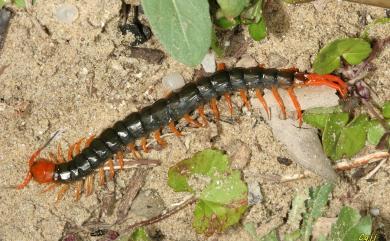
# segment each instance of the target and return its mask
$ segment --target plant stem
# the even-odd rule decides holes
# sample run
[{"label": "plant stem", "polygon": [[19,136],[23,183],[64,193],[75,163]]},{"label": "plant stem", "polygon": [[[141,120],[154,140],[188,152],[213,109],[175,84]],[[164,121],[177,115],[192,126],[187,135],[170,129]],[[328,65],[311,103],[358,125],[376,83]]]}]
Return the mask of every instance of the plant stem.
[{"label": "plant stem", "polygon": [[354,2],[362,4],[370,5],[386,8],[390,8],[390,1],[388,0],[346,0],[344,1]]}]

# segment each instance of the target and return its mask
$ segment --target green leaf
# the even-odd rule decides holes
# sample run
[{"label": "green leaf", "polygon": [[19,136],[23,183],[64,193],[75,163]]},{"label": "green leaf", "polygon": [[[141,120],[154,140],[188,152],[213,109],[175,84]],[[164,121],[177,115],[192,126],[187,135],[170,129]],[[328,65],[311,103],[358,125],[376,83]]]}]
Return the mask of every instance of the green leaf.
[{"label": "green leaf", "polygon": [[262,11],[264,3],[263,0],[257,0],[249,7],[241,13],[240,17],[243,24],[246,24],[259,23],[263,17],[262,15]]},{"label": "green leaf", "polygon": [[223,54],[223,50],[219,44],[216,34],[215,30],[213,28],[212,34],[212,38],[211,47],[214,52],[215,52],[218,57],[221,57]]},{"label": "green leaf", "polygon": [[279,241],[278,237],[277,239],[276,231],[274,230],[272,231],[266,235],[264,236],[263,236],[261,240],[264,241]]},{"label": "green leaf", "polygon": [[372,222],[370,217],[368,216],[361,218],[359,212],[349,207],[343,207],[340,212],[339,216],[336,222],[332,227],[330,238],[329,240],[336,241],[351,241],[362,240],[358,238],[364,235],[370,236],[371,232]]},{"label": "green leaf", "polygon": [[379,18],[381,19],[377,19],[371,23],[366,26],[363,32],[360,37],[364,39],[368,39],[368,32],[374,25],[381,24],[390,23],[390,18]]},{"label": "green leaf", "polygon": [[319,187],[310,189],[309,192],[310,199],[307,202],[307,206],[308,212],[304,214],[303,222],[301,231],[302,239],[304,241],[309,241],[311,236],[314,222],[321,216],[328,201],[329,195],[333,189],[333,184],[328,183]]},{"label": "green leaf", "polygon": [[383,106],[382,109],[382,113],[385,118],[390,118],[390,101],[386,101]]},{"label": "green leaf", "polygon": [[151,240],[148,235],[144,228],[139,228],[135,230],[132,234],[130,238],[131,241],[151,241]]},{"label": "green leaf", "polygon": [[245,223],[244,225],[244,229],[250,234],[252,239],[256,241],[279,241],[278,237],[277,239],[276,231],[274,230],[270,232],[266,235],[262,237],[260,237],[257,235],[255,227],[253,223]]},{"label": "green leaf", "polygon": [[300,230],[295,230],[294,232],[286,234],[284,237],[284,241],[294,241],[298,240],[301,236],[301,234]]},{"label": "green leaf", "polygon": [[343,112],[339,113],[335,113],[330,115],[326,123],[322,136],[322,142],[324,151],[327,156],[334,160],[337,159],[336,152],[336,148],[340,135],[342,129],[347,123],[349,119],[348,113],[344,113]]},{"label": "green leaf", "polygon": [[214,232],[221,232],[232,225],[238,223],[242,215],[246,210],[248,205],[247,202],[247,187],[243,181],[242,183],[240,172],[236,170],[229,175],[212,180],[209,186],[207,186],[201,194],[199,200],[195,206],[193,226],[198,233],[203,233],[207,236],[211,236]]},{"label": "green leaf", "polygon": [[142,0],[142,4],[145,14],[149,21],[154,34],[156,35],[166,50],[177,60],[187,65],[192,66],[201,63],[211,44],[211,36],[212,26],[209,11],[209,5],[207,0],[163,0]]},{"label": "green leaf", "polygon": [[378,145],[382,136],[384,135],[385,131],[385,130],[381,124],[376,120],[372,120],[370,123],[370,127],[368,128],[367,135],[367,140],[369,144],[374,145]]},{"label": "green leaf", "polygon": [[296,195],[293,200],[292,202],[292,206],[289,212],[288,217],[287,223],[290,227],[294,229],[298,229],[299,228],[299,224],[302,218],[302,213],[306,212],[305,211],[305,201],[307,198],[307,192],[306,195],[300,194]]},{"label": "green leaf", "polygon": [[312,125],[312,126],[321,130],[322,131],[324,130],[326,123],[330,115],[333,113],[342,111],[339,105],[334,107],[323,107],[315,108],[307,110],[303,113],[303,121],[308,124]]},{"label": "green leaf", "polygon": [[188,183],[188,179],[191,175],[195,174],[199,174],[208,176],[213,179],[214,178],[218,178],[216,174],[221,173],[230,172],[228,155],[223,154],[220,150],[207,149],[197,153],[191,158],[181,161],[175,165],[170,168],[168,172],[168,185],[172,188],[177,192],[181,192],[185,191],[189,192],[193,191]]},{"label": "green leaf", "polygon": [[217,0],[218,3],[225,17],[229,18],[233,18],[239,16],[242,11],[243,11],[245,7],[247,7],[250,1],[251,0]]},{"label": "green leaf", "polygon": [[7,1],[5,0],[0,0],[0,8],[1,8],[5,5]]},{"label": "green leaf", "polygon": [[346,38],[342,39],[336,40],[328,44],[320,51],[315,60],[313,66],[315,72],[321,74],[326,74],[330,73],[340,67],[341,57],[342,57],[350,64],[355,65],[361,63],[364,59],[368,57],[372,50],[369,42],[359,38]]},{"label": "green leaf", "polygon": [[26,6],[25,0],[14,0],[14,4],[18,7],[21,8],[25,8]]},{"label": "green leaf", "polygon": [[230,161],[227,156],[218,150],[207,149],[197,153],[192,158],[186,159],[171,167],[168,173],[168,184],[176,191],[193,191],[188,182],[189,178],[195,175],[203,175],[208,177],[212,180],[201,192],[195,207],[193,226],[198,233],[203,233],[207,236],[211,235],[215,232],[221,232],[232,225],[236,224],[240,219],[242,215],[246,210],[248,206],[247,196],[248,192],[247,185],[241,179],[241,175],[240,171],[231,169],[229,165]]},{"label": "green leaf", "polygon": [[224,29],[232,29],[240,23],[235,19],[229,19],[225,17],[220,17],[222,18],[218,18],[215,23],[218,26]]},{"label": "green leaf", "polygon": [[259,41],[263,39],[267,36],[267,32],[265,23],[264,18],[260,18],[262,19],[257,23],[254,23],[250,24],[248,28],[250,36],[254,39],[254,40]]},{"label": "green leaf", "polygon": [[245,223],[244,226],[245,231],[250,235],[253,240],[257,241],[261,241],[261,239],[257,234],[256,229],[254,223]]},{"label": "green leaf", "polygon": [[335,160],[339,159],[344,156],[348,158],[353,156],[361,150],[364,146],[366,141],[367,135],[367,130],[369,125],[368,116],[366,115],[359,115],[351,122],[344,128],[342,130],[336,146],[335,154],[334,158]]}]

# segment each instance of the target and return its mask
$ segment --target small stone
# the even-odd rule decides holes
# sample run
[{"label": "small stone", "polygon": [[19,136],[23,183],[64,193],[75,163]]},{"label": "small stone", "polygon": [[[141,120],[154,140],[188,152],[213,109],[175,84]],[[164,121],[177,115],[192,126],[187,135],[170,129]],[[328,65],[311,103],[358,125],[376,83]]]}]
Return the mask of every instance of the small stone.
[{"label": "small stone", "polygon": [[268,62],[270,67],[273,68],[279,68],[287,66],[289,62],[287,61],[289,60],[279,54],[275,52],[271,52],[268,57]]},{"label": "small stone", "polygon": [[251,206],[252,206],[262,201],[263,197],[261,193],[261,191],[260,184],[257,182],[248,182],[248,205]]},{"label": "small stone", "polygon": [[377,208],[372,208],[371,207],[370,212],[373,216],[379,216],[380,212],[381,211]]},{"label": "small stone", "polygon": [[258,66],[258,64],[254,58],[247,54],[246,54],[242,56],[240,60],[236,63],[236,67],[240,67],[247,68],[254,67]]},{"label": "small stone", "polygon": [[149,189],[147,190],[141,191],[134,200],[130,210],[131,213],[133,213],[138,216],[143,217],[147,219],[154,217],[162,213],[165,208],[165,206],[164,202],[157,191],[153,189]]},{"label": "small stone", "polygon": [[184,79],[179,73],[175,72],[167,75],[162,79],[162,83],[163,85],[167,90],[175,92],[182,88],[185,84]]},{"label": "small stone", "polygon": [[216,67],[215,56],[214,52],[210,52],[212,53],[207,53],[202,61],[202,66],[206,73],[214,73],[216,71]]},{"label": "small stone", "polygon": [[228,145],[234,148],[233,149],[231,152],[232,165],[231,163],[232,168],[239,169],[243,169],[248,163],[250,159],[251,155],[251,151],[249,147],[244,143],[239,140],[234,140]]},{"label": "small stone", "polygon": [[54,14],[58,21],[62,22],[63,23],[70,24],[76,20],[78,16],[78,9],[73,5],[65,3],[66,4],[60,4],[55,11],[55,13]]}]

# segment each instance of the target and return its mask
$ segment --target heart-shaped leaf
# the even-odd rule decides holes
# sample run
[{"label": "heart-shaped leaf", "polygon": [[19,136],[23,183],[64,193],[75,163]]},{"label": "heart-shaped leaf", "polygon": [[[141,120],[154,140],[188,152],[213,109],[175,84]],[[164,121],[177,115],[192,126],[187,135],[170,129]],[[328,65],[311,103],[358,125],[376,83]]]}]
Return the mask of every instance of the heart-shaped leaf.
[{"label": "heart-shaped leaf", "polygon": [[340,67],[341,61],[341,57],[346,60],[350,64],[355,65],[360,63],[369,56],[372,50],[369,42],[359,38],[346,38],[342,39],[336,40],[328,44],[320,51],[315,60],[313,66],[315,72],[321,74],[326,74],[330,73]]},{"label": "heart-shaped leaf", "polygon": [[164,47],[174,58],[183,63],[190,66],[196,65],[200,63],[210,47],[212,31],[212,26],[209,11],[209,4],[207,0],[159,0],[142,0],[142,4],[145,14],[149,21],[154,34],[156,35]]}]

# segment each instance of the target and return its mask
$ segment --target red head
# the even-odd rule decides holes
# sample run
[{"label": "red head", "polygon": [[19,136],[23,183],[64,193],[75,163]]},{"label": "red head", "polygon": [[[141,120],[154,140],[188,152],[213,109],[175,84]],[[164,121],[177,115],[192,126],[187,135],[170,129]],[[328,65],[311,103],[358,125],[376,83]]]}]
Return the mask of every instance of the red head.
[{"label": "red head", "polygon": [[38,161],[34,162],[32,166],[30,167],[30,171],[34,180],[40,183],[45,183],[52,182],[54,173],[55,165],[54,163],[44,159],[39,159]]},{"label": "red head", "polygon": [[17,188],[20,189],[24,188],[29,183],[31,179],[33,179],[39,183],[46,183],[53,182],[54,178],[55,164],[46,159],[38,159],[36,162],[35,159],[39,156],[41,149],[37,149],[39,150],[35,151],[29,160],[29,170],[24,180]]}]

